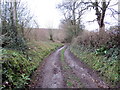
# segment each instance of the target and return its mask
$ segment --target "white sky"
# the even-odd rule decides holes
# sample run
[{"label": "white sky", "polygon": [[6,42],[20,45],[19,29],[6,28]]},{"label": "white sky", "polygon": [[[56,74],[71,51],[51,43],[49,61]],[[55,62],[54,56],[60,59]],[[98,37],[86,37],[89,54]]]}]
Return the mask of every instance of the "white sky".
[{"label": "white sky", "polygon": [[56,7],[60,0],[26,0],[28,5],[28,7],[30,10],[33,15],[34,13],[34,17],[37,19],[35,19],[40,26],[40,28],[58,28],[59,26],[60,20],[62,17],[62,15],[59,10],[56,9]]},{"label": "white sky", "polygon": [[[61,10],[56,9],[57,4],[63,0],[24,0],[27,2],[28,6],[28,7],[30,10],[32,14],[34,14],[35,19],[39,25],[41,29],[42,28],[59,28],[59,26],[61,18],[63,18],[63,16],[61,12],[59,11]],[[90,21],[96,18],[95,13],[96,12],[93,11],[86,13],[84,20],[84,21],[86,28],[86,29],[90,30],[94,30],[98,28],[98,26],[97,22],[92,23],[88,23],[85,21]],[[105,20],[106,21],[112,22],[114,21],[111,17],[107,16]],[[107,28],[109,25],[106,25]]]}]

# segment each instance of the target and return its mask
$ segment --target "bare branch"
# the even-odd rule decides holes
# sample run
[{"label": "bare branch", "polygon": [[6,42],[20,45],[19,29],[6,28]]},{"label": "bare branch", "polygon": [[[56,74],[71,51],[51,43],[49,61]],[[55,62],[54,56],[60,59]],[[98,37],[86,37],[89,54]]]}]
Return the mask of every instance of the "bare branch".
[{"label": "bare branch", "polygon": [[117,1],[115,4],[111,5],[108,6],[111,7],[112,7],[119,4],[118,3]]},{"label": "bare branch", "polygon": [[92,23],[98,20],[96,19],[95,19],[91,21],[87,21],[88,23]]},{"label": "bare branch", "polygon": [[108,7],[111,1],[112,0],[109,0],[107,6],[106,4],[106,9]]}]

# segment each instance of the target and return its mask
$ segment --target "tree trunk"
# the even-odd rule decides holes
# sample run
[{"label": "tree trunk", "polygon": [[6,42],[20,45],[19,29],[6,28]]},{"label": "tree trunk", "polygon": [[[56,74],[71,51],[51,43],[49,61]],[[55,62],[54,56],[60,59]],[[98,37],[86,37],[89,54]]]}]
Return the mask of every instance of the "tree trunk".
[{"label": "tree trunk", "polygon": [[99,34],[101,35],[105,33],[105,26],[104,21],[106,9],[107,7],[106,0],[103,0],[102,4],[102,8],[101,6],[102,10],[100,12],[98,0],[96,0],[95,3],[94,7],[95,7],[97,17],[97,21],[99,26]]},{"label": "tree trunk", "polygon": [[99,24],[99,34],[102,38],[104,35],[105,31],[105,27],[104,23],[101,27]]},{"label": "tree trunk", "polygon": [[73,8],[72,12],[73,18],[73,30],[76,37],[76,21],[75,12],[75,8],[76,2],[77,1],[73,2]]}]

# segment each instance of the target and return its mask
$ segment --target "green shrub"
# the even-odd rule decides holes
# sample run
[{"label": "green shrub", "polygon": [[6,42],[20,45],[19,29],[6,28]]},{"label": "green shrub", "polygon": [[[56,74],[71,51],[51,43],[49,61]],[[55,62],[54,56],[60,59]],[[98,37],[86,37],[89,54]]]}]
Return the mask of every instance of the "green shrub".
[{"label": "green shrub", "polygon": [[30,80],[29,75],[30,74],[32,69],[31,69],[34,64],[30,61],[25,58],[25,56],[17,51],[13,50],[3,50],[3,54],[6,55],[7,55],[7,56],[3,58],[4,62],[2,65],[3,72],[2,73],[3,82],[3,86],[9,88],[9,87],[13,88],[14,87],[18,88],[22,88],[22,86],[28,84],[28,83],[26,82]]},{"label": "green shrub", "polygon": [[107,52],[107,50],[105,46],[102,46],[102,47],[95,50],[95,54],[98,55],[105,55]]},{"label": "green shrub", "polygon": [[29,84],[31,79],[30,80],[30,75],[36,70],[39,65],[39,63],[41,63],[43,59],[51,53],[51,51],[53,51],[59,46],[61,46],[61,44],[56,43],[52,43],[48,42],[47,44],[44,42],[40,42],[42,43],[30,43],[28,44],[30,47],[28,51],[23,53],[23,52],[15,50],[9,49],[3,49],[2,54],[3,54],[2,65],[2,80],[3,84],[2,87],[3,89],[18,88],[26,88],[24,87],[29,85],[27,84]]},{"label": "green shrub", "polygon": [[[85,50],[82,49],[82,47],[78,49],[77,45],[76,47],[74,46],[73,48],[72,45],[70,49],[71,51],[71,52],[75,53],[73,54],[80,58],[80,60],[81,60],[86,63],[92,68],[99,72],[99,73],[102,77],[102,78],[106,80],[107,83],[110,83],[114,88],[120,80],[119,75],[120,68],[118,63],[119,59],[120,58],[116,57],[118,54],[118,50],[116,49],[113,50],[117,50],[111,54],[114,54],[112,55],[108,58],[109,57],[105,57],[107,56],[100,53],[106,50],[102,48],[101,48],[97,51],[101,54],[97,55],[96,56],[96,51],[95,53],[93,52],[89,52]],[[109,52],[110,52],[110,50],[106,51]]]}]

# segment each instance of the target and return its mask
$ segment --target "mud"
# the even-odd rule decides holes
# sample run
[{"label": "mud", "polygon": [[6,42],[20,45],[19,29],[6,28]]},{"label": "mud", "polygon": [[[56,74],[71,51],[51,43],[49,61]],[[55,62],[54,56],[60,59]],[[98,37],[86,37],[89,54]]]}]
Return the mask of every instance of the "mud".
[{"label": "mud", "polygon": [[59,49],[46,58],[44,61],[36,71],[34,72],[33,79],[31,82],[30,88],[109,88],[109,86],[101,80],[99,76],[94,70],[89,67],[70,52],[69,48],[66,49],[64,55],[64,60],[62,63],[60,59],[61,50],[64,48],[66,48],[66,46],[64,46]]},{"label": "mud", "polygon": [[35,79],[32,86],[31,84],[31,87],[38,88],[63,88],[64,86],[64,81],[61,69],[60,60],[60,51],[65,47],[61,47],[61,48],[57,50],[57,51],[53,53],[48,57],[46,58],[44,63],[43,63],[42,67],[41,67],[36,71],[38,74],[38,76],[37,74],[35,78],[36,80]]},{"label": "mud", "polygon": [[98,74],[84,63],[82,62],[70,52],[69,48],[67,48],[64,54],[65,58],[65,59],[68,64],[72,69],[73,71],[77,76],[85,87],[86,88],[109,88],[109,86],[102,81],[99,76],[100,75],[96,75]]}]

